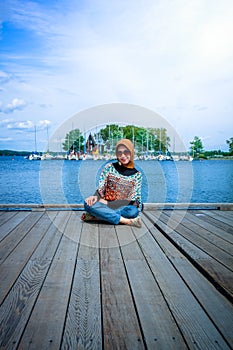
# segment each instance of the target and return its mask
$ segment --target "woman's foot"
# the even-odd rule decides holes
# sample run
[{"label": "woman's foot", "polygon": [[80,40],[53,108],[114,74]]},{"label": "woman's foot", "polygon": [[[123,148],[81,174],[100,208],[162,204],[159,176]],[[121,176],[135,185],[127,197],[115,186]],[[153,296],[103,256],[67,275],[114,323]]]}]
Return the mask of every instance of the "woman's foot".
[{"label": "woman's foot", "polygon": [[94,221],[98,219],[94,216],[88,213],[84,212],[81,217],[81,220],[85,222],[90,221]]},{"label": "woman's foot", "polygon": [[130,219],[130,225],[133,226],[140,228],[142,225],[141,217],[139,216],[135,217],[137,218]]}]

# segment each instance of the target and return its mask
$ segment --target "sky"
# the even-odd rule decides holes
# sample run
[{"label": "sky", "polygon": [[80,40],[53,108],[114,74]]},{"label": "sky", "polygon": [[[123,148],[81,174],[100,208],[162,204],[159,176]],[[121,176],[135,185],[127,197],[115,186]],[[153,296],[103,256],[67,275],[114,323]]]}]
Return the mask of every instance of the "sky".
[{"label": "sky", "polygon": [[[110,113],[103,118],[97,115],[90,120],[80,112],[100,106],[123,104],[143,107],[160,115],[174,128],[188,150],[195,135],[201,138],[205,150],[229,150],[226,140],[233,136],[233,0],[120,0],[116,1],[102,0],[0,0],[0,149],[34,150],[35,127],[37,131],[37,148],[42,151],[46,148],[48,138],[59,130],[63,130],[63,125],[76,116],[76,124],[82,132],[101,123],[107,124],[117,122],[115,114]],[[147,126],[158,127],[156,118],[148,120]],[[120,117],[127,125],[128,119],[126,111],[125,115]],[[138,124],[145,125],[142,117]]]}]

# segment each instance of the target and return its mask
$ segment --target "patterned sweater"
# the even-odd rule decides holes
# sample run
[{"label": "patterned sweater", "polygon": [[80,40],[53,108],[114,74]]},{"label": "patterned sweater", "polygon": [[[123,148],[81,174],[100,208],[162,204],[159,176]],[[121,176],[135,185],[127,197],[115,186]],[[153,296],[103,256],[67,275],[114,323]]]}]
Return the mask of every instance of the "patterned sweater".
[{"label": "patterned sweater", "polygon": [[142,173],[135,169],[130,169],[123,166],[117,162],[115,163],[109,163],[105,166],[100,175],[98,189],[97,191],[100,197],[103,198],[109,202],[108,205],[112,207],[118,207],[121,205],[133,204],[134,205],[140,206],[141,202],[141,195]]}]

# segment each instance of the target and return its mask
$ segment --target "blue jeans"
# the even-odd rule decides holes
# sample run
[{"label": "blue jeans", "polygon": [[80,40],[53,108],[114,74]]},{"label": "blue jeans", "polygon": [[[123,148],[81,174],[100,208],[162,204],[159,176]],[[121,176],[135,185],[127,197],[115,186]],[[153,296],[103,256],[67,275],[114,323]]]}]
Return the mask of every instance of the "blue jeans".
[{"label": "blue jeans", "polygon": [[122,206],[116,209],[113,209],[109,207],[105,204],[100,202],[96,202],[94,205],[90,206],[85,203],[87,202],[84,202],[84,209],[90,214],[101,220],[114,224],[114,225],[119,224],[121,216],[125,218],[133,218],[137,217],[139,212],[137,207],[130,205]]}]

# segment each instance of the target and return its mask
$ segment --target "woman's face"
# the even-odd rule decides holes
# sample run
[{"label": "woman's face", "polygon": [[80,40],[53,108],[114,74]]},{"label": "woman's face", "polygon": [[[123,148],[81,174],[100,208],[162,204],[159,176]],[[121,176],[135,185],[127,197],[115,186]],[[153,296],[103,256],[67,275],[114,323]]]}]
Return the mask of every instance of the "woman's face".
[{"label": "woman's face", "polygon": [[117,148],[117,158],[122,164],[123,165],[127,165],[130,161],[131,154],[130,152],[125,146],[121,145]]}]

